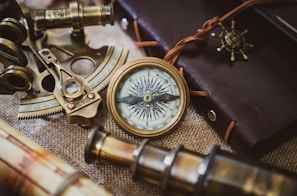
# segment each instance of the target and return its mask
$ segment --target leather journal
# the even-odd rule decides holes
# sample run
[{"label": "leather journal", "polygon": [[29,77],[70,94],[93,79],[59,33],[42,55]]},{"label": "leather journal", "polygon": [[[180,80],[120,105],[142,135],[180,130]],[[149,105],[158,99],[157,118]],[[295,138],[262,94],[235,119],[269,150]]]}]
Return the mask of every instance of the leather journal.
[{"label": "leather journal", "polygon": [[[199,113],[214,127],[217,132],[237,153],[253,157],[259,157],[281,144],[297,133],[297,70],[296,57],[297,53],[296,30],[296,3],[287,3],[271,4],[267,3],[263,5],[255,5],[241,11],[223,22],[207,34],[204,42],[192,42],[183,49],[173,65],[184,68],[183,74],[188,83],[190,90],[207,92],[207,96],[191,96],[191,99],[197,107]],[[196,33],[209,19],[222,16],[242,3],[243,1],[231,0],[203,0],[171,1],[117,0],[114,5],[116,18],[125,30],[136,42],[140,46],[144,46],[148,56],[154,56],[162,58],[181,40]],[[222,40],[229,35],[220,33],[226,29],[230,32],[235,31],[244,38],[245,44],[239,52],[228,51]],[[214,33],[218,36],[212,37],[210,34]],[[217,48],[223,50],[218,53]]]}]

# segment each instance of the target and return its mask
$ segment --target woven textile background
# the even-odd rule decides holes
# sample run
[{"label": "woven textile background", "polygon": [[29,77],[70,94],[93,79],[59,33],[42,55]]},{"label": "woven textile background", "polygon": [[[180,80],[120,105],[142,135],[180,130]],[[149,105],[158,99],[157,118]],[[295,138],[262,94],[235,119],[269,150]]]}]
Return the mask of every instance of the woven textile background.
[{"label": "woven textile background", "polygon": [[[17,119],[19,101],[26,93],[19,92],[12,95],[0,95],[0,108],[1,106],[0,118],[6,121],[55,155],[64,160],[78,170],[83,171],[95,182],[116,195],[160,195],[158,187],[142,182],[133,182],[131,176],[129,169],[118,166],[105,163],[95,164],[86,164],[84,160],[84,147],[89,129],[84,129],[79,126],[67,123],[63,113],[58,113],[43,117],[31,119]],[[209,152],[216,143],[224,149],[228,151],[233,152],[232,148],[225,144],[222,140],[198,113],[191,103],[185,118],[179,127],[172,133],[161,138],[153,140],[150,142],[170,148],[174,147],[178,144],[183,144],[185,148],[205,154]],[[125,34],[117,23],[113,26],[99,27],[87,27],[86,32],[91,35],[91,41],[90,45],[95,48],[105,45],[111,45],[128,49],[130,51],[128,61],[143,56],[140,49],[135,46],[130,38]],[[297,173],[297,136],[290,140],[259,160],[267,163]],[[103,98],[100,123],[102,125],[113,134],[134,142],[139,143],[141,140],[122,131],[113,121],[106,107],[105,92],[101,94]]]}]

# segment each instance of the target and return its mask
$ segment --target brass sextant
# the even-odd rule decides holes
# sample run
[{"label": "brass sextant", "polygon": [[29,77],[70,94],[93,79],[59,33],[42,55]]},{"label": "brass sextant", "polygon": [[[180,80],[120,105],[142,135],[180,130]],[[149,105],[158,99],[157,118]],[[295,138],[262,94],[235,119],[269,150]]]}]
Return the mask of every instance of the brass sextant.
[{"label": "brass sextant", "polygon": [[[47,10],[43,9],[37,9],[33,15],[23,0],[16,0],[12,9],[14,15],[8,16],[0,16],[1,23],[0,24],[0,94],[12,94],[18,91],[25,91],[27,94],[20,102],[18,118],[31,118],[38,117],[58,112],[65,111],[67,122],[78,124],[82,126],[93,126],[97,123],[99,107],[102,99],[99,94],[108,84],[113,74],[126,60],[128,54],[127,50],[118,47],[110,46],[103,46],[97,49],[89,47],[89,39],[84,30],[84,26],[114,24],[114,13],[112,4],[104,5],[84,6],[80,3],[76,1],[69,1],[69,8],[60,8]],[[66,28],[70,28],[69,32]]]},{"label": "brass sextant", "polygon": [[85,151],[85,161],[88,163],[99,161],[116,163],[131,168],[133,180],[140,179],[153,184],[161,186],[161,190],[164,195],[262,195],[295,195],[297,191],[297,176],[287,172],[278,170],[270,166],[261,164],[235,155],[221,150],[217,147],[214,147],[211,153],[205,156],[201,154],[185,149],[181,144],[172,150],[151,144],[146,139],[140,145],[113,136],[102,127],[97,127],[92,129],[88,136]]}]

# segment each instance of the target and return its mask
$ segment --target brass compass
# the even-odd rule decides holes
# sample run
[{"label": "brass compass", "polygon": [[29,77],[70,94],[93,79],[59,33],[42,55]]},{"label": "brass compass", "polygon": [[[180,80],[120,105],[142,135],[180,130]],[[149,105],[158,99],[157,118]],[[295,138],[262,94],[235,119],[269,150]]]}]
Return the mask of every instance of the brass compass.
[{"label": "brass compass", "polygon": [[189,92],[187,84],[184,78],[179,73],[177,69],[173,65],[166,61],[155,57],[144,57],[127,63],[121,67],[119,69],[112,78],[107,90],[107,106],[112,116],[118,125],[128,132],[141,137],[153,137],[162,135],[174,129],[180,123],[186,112],[187,107],[189,103]]}]

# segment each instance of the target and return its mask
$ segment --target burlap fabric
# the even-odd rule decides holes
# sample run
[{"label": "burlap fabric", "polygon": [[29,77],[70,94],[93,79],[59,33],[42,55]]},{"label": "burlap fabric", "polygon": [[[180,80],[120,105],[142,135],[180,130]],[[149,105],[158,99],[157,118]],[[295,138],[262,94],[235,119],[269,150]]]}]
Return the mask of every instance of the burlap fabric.
[{"label": "burlap fabric", "polygon": [[[84,160],[84,147],[89,129],[85,129],[77,125],[67,123],[63,113],[58,113],[43,117],[31,119],[17,119],[19,101],[26,93],[19,92],[12,95],[0,95],[0,105],[1,109],[0,118],[6,121],[18,129],[30,138],[78,170],[83,171],[95,182],[116,195],[160,195],[158,187],[142,182],[133,182],[131,176],[129,169],[118,166],[105,163],[95,164],[86,164]],[[150,142],[170,148],[174,147],[178,144],[183,144],[185,148],[205,154],[209,152],[216,143],[224,149],[228,151],[233,152],[232,148],[224,143],[223,141],[199,114],[191,103],[186,116],[182,123],[175,131],[168,135]],[[97,48],[103,45],[111,45],[126,48],[130,51],[128,61],[143,56],[139,48],[134,45],[132,41],[121,29],[117,22],[114,26],[98,27],[90,27],[86,28],[87,33],[91,33],[91,46]],[[297,136],[263,157],[260,161],[297,173]],[[103,91],[102,95],[103,99],[100,122],[98,122],[113,134],[134,142],[140,143],[141,139],[131,136],[120,129],[114,122],[106,107],[105,93]]]}]

